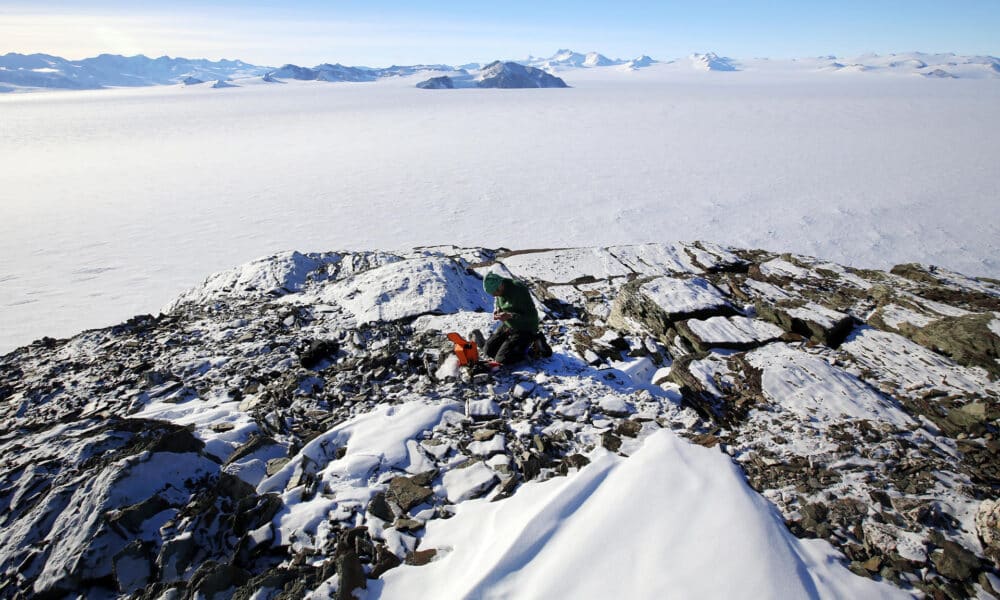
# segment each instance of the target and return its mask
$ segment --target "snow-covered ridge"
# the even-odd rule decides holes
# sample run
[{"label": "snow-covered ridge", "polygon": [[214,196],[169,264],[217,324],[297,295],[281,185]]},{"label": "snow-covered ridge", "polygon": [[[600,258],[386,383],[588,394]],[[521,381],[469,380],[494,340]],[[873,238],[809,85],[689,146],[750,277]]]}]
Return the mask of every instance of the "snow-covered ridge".
[{"label": "snow-covered ridge", "polygon": [[[106,54],[76,61],[43,54],[26,55],[9,53],[0,57],[0,92],[57,89],[96,89],[106,87],[127,87],[186,83],[191,85],[210,80],[220,81],[260,79],[271,82],[287,79],[334,82],[370,82],[389,77],[409,76],[420,73],[441,73],[463,76],[478,73],[484,66],[475,62],[456,67],[442,64],[380,67],[353,66],[325,63],[311,67],[287,64],[279,68],[252,65],[241,61],[173,58],[165,56],[153,59],[141,55],[130,57]],[[781,65],[795,71],[876,73],[914,75],[937,79],[982,78],[1000,78],[1000,59],[990,56],[913,53],[851,57],[828,56],[794,60],[738,59],[720,56],[714,52],[698,53],[672,60],[657,60],[645,55],[631,59],[609,58],[597,52],[580,53],[562,48],[549,58],[530,57],[512,62],[553,73],[611,67],[627,72],[657,66],[716,72],[771,70]]]},{"label": "snow-covered ridge", "polygon": [[[690,242],[513,252],[440,246],[403,252],[280,253],[211,276],[156,315],[61,340],[46,339],[0,358],[0,594],[17,595],[276,597],[283,592],[319,598],[411,598],[414,588],[434,597],[604,597],[612,591],[642,598],[674,593],[687,597],[905,597],[919,593],[986,598],[1000,587],[995,561],[1000,557],[1000,446],[1000,285],[910,263],[885,272],[856,270],[809,258]],[[480,282],[491,269],[523,279],[535,294],[553,357],[474,377],[459,370],[443,333],[491,327],[490,304]],[[638,575],[609,581],[608,566]]]}]

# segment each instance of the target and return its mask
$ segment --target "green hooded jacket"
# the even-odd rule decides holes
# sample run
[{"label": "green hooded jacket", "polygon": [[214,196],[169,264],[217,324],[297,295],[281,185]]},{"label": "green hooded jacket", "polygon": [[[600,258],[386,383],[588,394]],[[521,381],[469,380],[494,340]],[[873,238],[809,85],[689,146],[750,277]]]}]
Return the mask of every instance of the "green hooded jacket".
[{"label": "green hooded jacket", "polygon": [[504,291],[503,295],[495,296],[495,311],[512,313],[514,316],[502,324],[519,331],[537,332],[539,325],[539,317],[528,287],[523,282],[503,277]]}]

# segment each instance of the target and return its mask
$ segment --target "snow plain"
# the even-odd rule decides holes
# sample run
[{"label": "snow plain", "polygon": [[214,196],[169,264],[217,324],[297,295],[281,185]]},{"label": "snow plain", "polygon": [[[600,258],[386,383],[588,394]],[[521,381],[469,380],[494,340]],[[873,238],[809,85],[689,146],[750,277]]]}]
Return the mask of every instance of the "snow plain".
[{"label": "snow plain", "polygon": [[972,275],[1000,277],[1000,176],[1000,79],[941,80],[874,72],[825,71],[803,63],[760,61],[742,71],[719,73],[662,64],[632,72],[613,67],[560,71],[571,89],[519,90],[419,90],[413,84],[429,75],[358,84],[306,82],[270,84],[235,81],[239,87],[212,89],[209,85],[4,95],[0,106],[0,353],[45,335],[60,337],[154,311],[209,274],[279,250],[393,249],[442,243],[527,248],[702,239],[723,244],[802,253],[856,266],[883,268],[910,261],[938,264]]}]

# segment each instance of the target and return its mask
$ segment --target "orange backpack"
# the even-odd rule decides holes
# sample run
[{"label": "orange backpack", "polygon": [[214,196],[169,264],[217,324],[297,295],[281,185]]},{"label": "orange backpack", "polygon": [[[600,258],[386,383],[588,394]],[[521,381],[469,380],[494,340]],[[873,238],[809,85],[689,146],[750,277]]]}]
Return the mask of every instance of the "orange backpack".
[{"label": "orange backpack", "polygon": [[460,365],[465,366],[476,363],[479,359],[477,343],[463,339],[457,332],[447,333],[447,338],[454,343],[454,351],[457,356]]}]

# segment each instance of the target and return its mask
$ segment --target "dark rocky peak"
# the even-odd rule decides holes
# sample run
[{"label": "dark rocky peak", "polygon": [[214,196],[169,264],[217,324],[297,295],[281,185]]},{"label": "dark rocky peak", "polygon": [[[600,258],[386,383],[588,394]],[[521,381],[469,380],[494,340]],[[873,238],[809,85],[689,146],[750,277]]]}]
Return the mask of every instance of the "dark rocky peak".
[{"label": "dark rocky peak", "polygon": [[477,86],[484,88],[563,88],[568,87],[565,81],[542,70],[512,62],[496,61],[482,68]]}]

